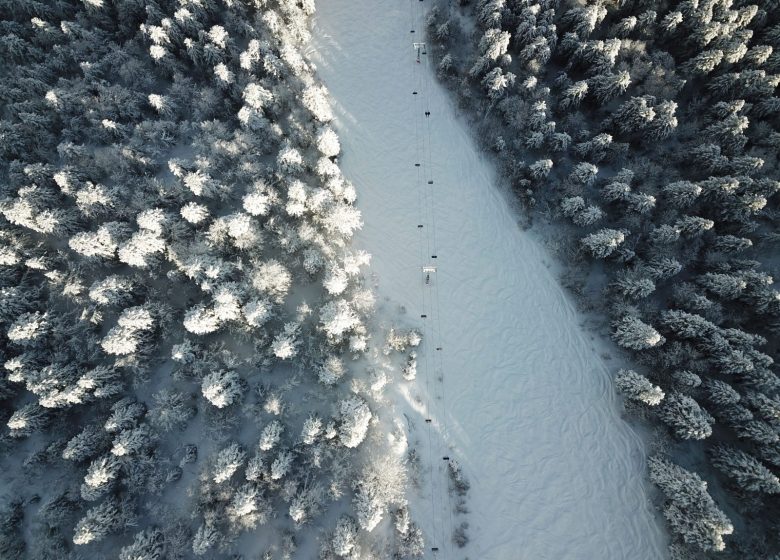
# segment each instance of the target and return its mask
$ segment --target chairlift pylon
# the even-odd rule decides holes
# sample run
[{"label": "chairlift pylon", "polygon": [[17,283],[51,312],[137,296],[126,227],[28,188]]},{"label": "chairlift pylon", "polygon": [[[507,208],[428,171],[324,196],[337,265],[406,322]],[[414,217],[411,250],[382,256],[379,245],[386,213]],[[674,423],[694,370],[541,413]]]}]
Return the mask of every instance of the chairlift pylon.
[{"label": "chairlift pylon", "polygon": [[420,55],[423,54],[423,55],[427,54],[426,46],[426,42],[414,42],[413,47],[416,52],[416,62],[420,64]]}]

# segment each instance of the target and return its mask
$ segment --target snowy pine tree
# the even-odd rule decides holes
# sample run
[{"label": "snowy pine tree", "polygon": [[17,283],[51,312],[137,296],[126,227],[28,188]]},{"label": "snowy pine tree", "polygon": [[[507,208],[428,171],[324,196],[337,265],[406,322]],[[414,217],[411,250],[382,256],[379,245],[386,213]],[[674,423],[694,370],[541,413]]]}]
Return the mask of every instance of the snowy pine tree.
[{"label": "snowy pine tree", "polygon": [[165,557],[165,540],[163,534],[159,529],[152,528],[146,529],[136,534],[131,544],[124,547],[120,550],[118,560],[163,560]]},{"label": "snowy pine tree", "polygon": [[367,403],[359,396],[355,395],[347,399],[341,401],[339,405],[340,418],[339,439],[344,446],[352,448],[357,447],[365,438],[372,415]]},{"label": "snowy pine tree", "polygon": [[652,326],[646,324],[636,317],[627,315],[614,323],[615,329],[613,333],[613,338],[621,347],[637,350],[645,350],[663,344],[665,340]]},{"label": "snowy pine tree", "polygon": [[203,396],[213,405],[219,408],[224,408],[231,405],[240,400],[243,392],[243,387],[242,382],[238,374],[234,371],[229,371],[219,370],[204,377],[201,387]]},{"label": "snowy pine tree", "polygon": [[649,461],[650,477],[652,482],[659,486],[669,501],[664,507],[664,513],[673,532],[679,534],[685,542],[696,546],[705,551],[721,551],[726,547],[722,536],[733,534],[734,528],[730,521],[714,502],[707,491],[707,484],[698,476],[660,457],[652,457]]},{"label": "snowy pine tree", "polygon": [[755,492],[761,492],[769,494],[776,494],[780,492],[780,480],[754,457],[738,449],[723,445],[717,445],[710,450],[711,463],[725,475],[734,480],[744,490]]},{"label": "snowy pine tree", "polygon": [[659,412],[660,419],[671,427],[677,437],[681,439],[704,439],[712,435],[712,426],[714,420],[707,411],[700,407],[695,400],[681,393],[673,392],[667,395]]},{"label": "snowy pine tree", "polygon": [[661,403],[664,397],[664,393],[660,387],[654,385],[645,377],[632,370],[621,369],[616,376],[616,385],[619,391],[625,395],[629,399],[640,402],[650,406],[656,406]]}]

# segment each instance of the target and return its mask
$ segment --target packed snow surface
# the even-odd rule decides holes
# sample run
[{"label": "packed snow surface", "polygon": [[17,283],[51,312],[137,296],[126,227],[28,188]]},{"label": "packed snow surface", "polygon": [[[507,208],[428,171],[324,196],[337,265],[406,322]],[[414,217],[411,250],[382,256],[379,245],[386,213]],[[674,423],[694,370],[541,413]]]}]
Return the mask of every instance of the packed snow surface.
[{"label": "packed snow surface", "polygon": [[[600,357],[604,346],[581,328],[581,318],[549,267],[550,257],[535,236],[518,228],[516,214],[497,185],[490,163],[480,155],[445,91],[437,83],[424,53],[418,65],[412,42],[423,40],[423,2],[383,0],[330,0],[318,4],[311,57],[333,98],[343,154],[340,162],[345,175],[356,185],[365,224],[355,243],[373,254],[372,267],[378,279],[379,312],[389,324],[401,308],[408,324],[419,324],[424,332],[416,382],[403,382],[395,395],[397,411],[408,416],[409,443],[419,449],[423,464],[420,494],[412,503],[417,519],[425,530],[429,557],[496,559],[647,559],[664,557],[666,533],[647,500],[642,441],[620,417],[611,381],[614,368]],[[443,455],[458,459],[470,484],[467,516],[452,514]],[[468,520],[470,541],[462,552],[449,542],[454,524]],[[437,267],[426,284],[423,264]]]}]

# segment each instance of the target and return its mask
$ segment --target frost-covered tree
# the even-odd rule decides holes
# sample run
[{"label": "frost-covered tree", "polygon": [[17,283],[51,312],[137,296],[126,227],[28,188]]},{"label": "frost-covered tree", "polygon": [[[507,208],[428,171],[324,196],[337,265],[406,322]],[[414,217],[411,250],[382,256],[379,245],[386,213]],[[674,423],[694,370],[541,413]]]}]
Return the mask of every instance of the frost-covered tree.
[{"label": "frost-covered tree", "polygon": [[343,299],[327,302],[321,309],[320,314],[320,319],[323,329],[329,337],[338,340],[345,334],[361,324],[357,314],[346,300]]},{"label": "frost-covered tree", "polygon": [[149,426],[145,424],[142,424],[137,427],[121,431],[114,439],[112,443],[111,453],[116,456],[120,457],[137,455],[145,452],[153,445],[155,438]]},{"label": "frost-covered tree", "polygon": [[161,431],[165,432],[183,428],[187,423],[195,414],[196,410],[189,395],[168,389],[162,389],[153,395],[153,399],[154,403],[149,410],[149,420],[152,426]]},{"label": "frost-covered tree", "polygon": [[246,454],[239,444],[233,443],[218,452],[213,464],[211,476],[215,483],[222,483],[228,481],[244,463],[246,459]]},{"label": "frost-covered tree", "polygon": [[780,493],[780,480],[756,458],[736,448],[719,444],[710,450],[711,463],[725,475],[735,481],[739,487],[747,491],[774,494]]},{"label": "frost-covered tree", "polygon": [[622,347],[636,350],[645,350],[663,344],[665,340],[652,326],[648,325],[635,316],[627,315],[614,323],[615,329],[612,336],[615,341]]},{"label": "frost-covered tree", "polygon": [[703,387],[708,400],[718,406],[724,406],[738,403],[741,399],[740,394],[732,387],[728,383],[715,379],[709,378],[704,380]]},{"label": "frost-covered tree", "polygon": [[326,123],[332,120],[333,116],[327,97],[327,91],[324,86],[317,86],[313,85],[307,87],[303,92],[301,99],[303,104],[312,114],[315,119],[320,122]]},{"label": "frost-covered tree", "polygon": [[95,282],[89,287],[89,298],[97,304],[105,306],[121,306],[126,305],[132,302],[134,285],[133,281],[129,277],[118,275],[111,275]]},{"label": "frost-covered tree", "polygon": [[300,329],[298,324],[294,322],[285,323],[283,330],[277,334],[273,341],[271,346],[274,356],[280,359],[291,359],[296,356],[301,342],[299,336]]},{"label": "frost-covered tree", "polygon": [[625,234],[620,231],[606,228],[582,238],[581,243],[586,250],[596,258],[605,258],[611,255],[625,240]]},{"label": "frost-covered tree", "polygon": [[340,143],[337,134],[328,126],[326,126],[321,128],[317,134],[316,142],[318,150],[326,157],[332,158],[338,156],[340,149]]},{"label": "frost-covered tree", "polygon": [[99,258],[108,260],[116,258],[117,250],[120,243],[130,235],[130,230],[128,224],[121,222],[110,222],[102,224],[95,232],[84,232],[76,234],[70,238],[68,243],[70,248],[77,253],[88,258]]},{"label": "frost-covered tree", "polygon": [[275,260],[269,260],[259,265],[256,269],[252,277],[252,284],[258,291],[278,302],[282,302],[288,291],[291,285],[292,277],[290,273],[282,264]]},{"label": "frost-covered tree", "polygon": [[219,329],[221,322],[212,308],[209,308],[202,304],[197,304],[189,309],[184,316],[183,325],[188,332],[198,335],[204,335],[212,333]]},{"label": "frost-covered tree", "polygon": [[104,430],[97,426],[89,424],[81,432],[69,440],[63,450],[61,455],[64,459],[76,462],[81,462],[94,457],[98,455],[107,448],[108,438]]},{"label": "frost-covered tree", "polygon": [[322,220],[323,225],[329,233],[339,236],[345,239],[351,238],[355,231],[361,228],[363,224],[360,211],[350,204],[339,202],[333,202],[328,208]]},{"label": "frost-covered tree", "polygon": [[266,523],[270,513],[270,506],[264,497],[261,489],[251,482],[244,484],[236,490],[226,509],[227,516],[232,527],[237,531],[253,529],[258,526]]},{"label": "frost-covered tree", "polygon": [[17,438],[27,437],[36,432],[41,430],[47,425],[50,418],[48,411],[41,406],[35,403],[30,403],[20,408],[13,413],[7,422],[12,437]]},{"label": "frost-covered tree", "polygon": [[625,395],[629,399],[643,403],[650,406],[656,406],[660,404],[664,397],[664,393],[660,387],[654,385],[645,377],[632,370],[621,369],[618,373],[615,380],[618,390]]},{"label": "frost-covered tree", "polygon": [[600,220],[604,215],[601,209],[593,205],[587,205],[584,199],[579,196],[565,198],[561,202],[561,211],[563,215],[571,219],[576,225],[585,226],[592,225]]},{"label": "frost-covered tree", "polygon": [[602,104],[626,92],[627,89],[631,82],[630,74],[626,71],[621,71],[615,74],[610,72],[599,75],[593,78],[589,82],[589,87],[598,101]]},{"label": "frost-covered tree", "polygon": [[727,274],[711,273],[705,273],[697,278],[697,283],[711,292],[720,297],[726,299],[737,299],[747,287],[747,282],[741,277]]},{"label": "frost-covered tree", "polygon": [[674,386],[677,387],[681,391],[692,391],[702,384],[701,378],[693,372],[686,370],[675,370],[671,375]]},{"label": "frost-covered tree", "polygon": [[716,326],[699,315],[679,310],[666,310],[661,315],[661,323],[678,337],[686,339],[695,339],[708,337],[709,335],[717,330]]},{"label": "frost-covered tree", "polygon": [[258,443],[258,448],[262,451],[267,451],[273,448],[280,440],[285,426],[277,420],[274,420],[265,427],[261,433],[260,439]]},{"label": "frost-covered tree", "polygon": [[114,355],[126,355],[133,354],[142,350],[144,345],[148,343],[155,325],[155,319],[148,308],[141,306],[124,309],[117,320],[117,325],[112,328],[101,341],[101,346],[106,353]]},{"label": "frost-covered tree", "polygon": [[306,445],[313,445],[322,432],[323,427],[321,418],[311,415],[304,421],[301,433],[301,441]]},{"label": "frost-covered tree", "polygon": [[193,538],[192,545],[193,553],[197,556],[202,556],[217,545],[223,538],[220,532],[214,527],[208,524],[202,524],[197,530]]},{"label": "frost-covered tree", "polygon": [[104,424],[105,431],[112,434],[116,433],[136,427],[146,412],[146,406],[142,403],[136,402],[131,396],[118,401],[111,407],[112,413]]},{"label": "frost-covered tree", "polygon": [[483,78],[481,82],[486,91],[488,96],[491,100],[496,101],[505,95],[508,89],[514,85],[516,77],[512,72],[504,73],[502,69],[497,67],[487,73]]},{"label": "frost-covered tree", "polygon": [[405,364],[402,369],[402,375],[405,380],[410,381],[415,380],[417,373],[417,356],[416,352],[412,351],[409,355]]},{"label": "frost-covered tree", "polygon": [[256,455],[249,459],[245,472],[245,477],[247,481],[256,482],[269,478],[270,474],[267,471],[267,467],[261,455]]},{"label": "frost-covered tree", "polygon": [[47,313],[42,313],[37,312],[24,313],[17,318],[8,328],[7,333],[8,340],[19,346],[26,347],[33,347],[41,344],[51,328],[49,318]]},{"label": "frost-covered tree", "polygon": [[224,408],[233,404],[241,399],[243,391],[243,385],[240,377],[236,371],[230,371],[220,370],[205,376],[201,385],[201,390],[203,395],[210,403],[218,408]]},{"label": "frost-covered tree", "polygon": [[404,491],[406,480],[406,473],[404,467],[396,458],[389,456],[373,459],[365,466],[353,485],[355,490],[353,505],[360,527],[366,531],[372,531],[381,521],[388,505],[395,503],[400,505],[403,501]]},{"label": "frost-covered tree", "polygon": [[529,166],[529,173],[533,179],[539,180],[545,177],[549,174],[552,169],[554,164],[552,160],[548,159],[543,159],[535,162]]},{"label": "frost-covered tree", "polygon": [[674,226],[683,236],[690,237],[697,237],[703,235],[706,231],[711,230],[714,226],[714,221],[709,219],[696,216],[684,216],[675,222]]},{"label": "frost-covered tree", "polygon": [[271,464],[270,471],[270,478],[275,481],[279,480],[287,475],[292,467],[294,456],[289,450],[282,450],[276,456]]},{"label": "frost-covered tree", "polygon": [[[324,489],[322,485],[318,484],[306,485],[297,491],[290,502],[288,510],[288,514],[298,528],[316,516],[322,510],[322,503],[324,496]],[[293,481],[288,481],[292,488]]]},{"label": "frost-covered tree", "polygon": [[331,540],[331,544],[334,554],[344,557],[348,557],[357,544],[357,535],[358,529],[357,524],[351,516],[343,515],[337,522]]},{"label": "frost-covered tree", "polygon": [[257,328],[261,327],[272,317],[273,311],[272,303],[267,299],[254,299],[245,303],[241,309],[241,313],[246,323],[251,327]]},{"label": "frost-covered tree", "polygon": [[207,206],[191,201],[181,207],[180,214],[184,220],[194,225],[198,225],[206,222],[209,218],[210,214]]},{"label": "frost-covered tree", "polygon": [[583,81],[576,82],[565,88],[565,89],[562,93],[558,106],[563,111],[567,111],[576,108],[586,96],[589,90],[589,86],[587,81],[583,80]]},{"label": "frost-covered tree", "polygon": [[775,429],[767,423],[757,419],[753,419],[734,423],[734,427],[737,434],[741,439],[749,439],[759,444],[759,447],[767,445],[772,445],[780,441],[780,437]]},{"label": "frost-covered tree", "polygon": [[656,285],[651,275],[652,273],[648,274],[644,271],[636,270],[628,270],[628,271],[616,273],[615,281],[613,287],[616,291],[625,297],[635,299],[645,298],[655,291]]},{"label": "frost-covered tree", "polygon": [[581,162],[575,166],[569,176],[569,180],[573,183],[578,185],[589,186],[593,184],[598,173],[598,168],[593,164],[586,162]]},{"label": "frost-covered tree", "polygon": [[110,534],[118,531],[127,524],[129,513],[122,510],[128,506],[115,497],[109,497],[102,503],[88,510],[85,515],[77,524],[74,531],[73,542],[77,545],[84,545],[102,540]]},{"label": "frost-covered tree", "polygon": [[491,63],[497,60],[506,53],[508,48],[511,37],[510,33],[497,28],[491,28],[486,30],[479,43],[479,49],[480,55],[472,67],[469,72],[471,76],[478,76],[482,74],[487,70]]},{"label": "frost-covered tree", "polygon": [[166,551],[164,534],[159,529],[153,528],[149,528],[141,531],[134,536],[132,543],[122,548],[119,554],[118,560],[164,560]]},{"label": "frost-covered tree", "polygon": [[117,480],[121,469],[121,462],[112,454],[106,454],[92,462],[89,467],[83,483],[81,486],[81,494],[82,498],[88,501],[93,501],[98,499],[105,495],[112,487]]},{"label": "frost-covered tree", "polygon": [[339,428],[339,439],[344,446],[352,448],[357,447],[365,438],[372,415],[367,403],[360,396],[354,395],[352,397],[342,400],[339,404],[340,421]]},{"label": "frost-covered tree", "polygon": [[164,252],[166,248],[165,240],[158,233],[143,229],[133,234],[127,241],[118,246],[117,251],[117,256],[120,261],[134,267],[141,268],[148,268],[157,264],[157,260],[156,256]]},{"label": "frost-covered tree", "polygon": [[693,399],[681,393],[673,392],[667,395],[659,411],[659,416],[661,420],[671,427],[677,437],[681,439],[705,439],[711,435],[714,418]]},{"label": "frost-covered tree", "polygon": [[707,491],[707,483],[698,476],[660,457],[652,457],[649,461],[650,479],[663,491],[668,501],[664,507],[664,513],[673,532],[681,536],[684,541],[705,551],[720,551],[726,547],[722,536],[732,534],[734,529],[732,523],[717,506]]},{"label": "frost-covered tree", "polygon": [[317,370],[317,375],[320,382],[326,385],[333,385],[339,381],[344,376],[346,369],[342,360],[337,355],[331,355],[326,358]]}]

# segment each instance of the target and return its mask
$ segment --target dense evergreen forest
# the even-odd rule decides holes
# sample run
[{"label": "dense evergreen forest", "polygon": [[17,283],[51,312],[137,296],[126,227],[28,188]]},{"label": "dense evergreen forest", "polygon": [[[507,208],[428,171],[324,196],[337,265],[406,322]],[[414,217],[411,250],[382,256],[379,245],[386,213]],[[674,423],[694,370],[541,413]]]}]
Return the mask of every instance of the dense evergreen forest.
[{"label": "dense evergreen forest", "polygon": [[606,315],[613,340],[630,354],[635,367],[616,371],[615,384],[625,397],[627,409],[658,427],[648,463],[650,480],[661,490],[658,501],[672,533],[671,558],[770,559],[779,555],[778,522],[780,511],[780,387],[776,364],[780,326],[780,295],[774,275],[780,262],[780,217],[778,208],[780,136],[780,9],[774,0],[595,1],[465,0],[449,3],[440,1],[429,11],[427,37],[440,79],[451,89],[474,126],[476,136],[495,157],[509,186],[536,223],[551,222],[566,233],[558,251],[570,267],[565,280],[586,307]]},{"label": "dense evergreen forest", "polygon": [[[0,0],[0,423],[0,557],[44,559],[109,558],[140,560],[187,558],[291,558],[302,539],[308,548],[297,557],[412,557],[421,554],[422,536],[405,503],[406,468],[397,458],[372,447],[366,436],[376,420],[376,397],[389,378],[350,375],[349,363],[367,351],[374,296],[362,279],[370,255],[350,248],[350,238],[363,223],[354,203],[357,191],[338,168],[339,144],[327,95],[302,53],[315,3],[280,0]],[[402,353],[421,342],[413,331],[394,331],[385,353]]]}]

